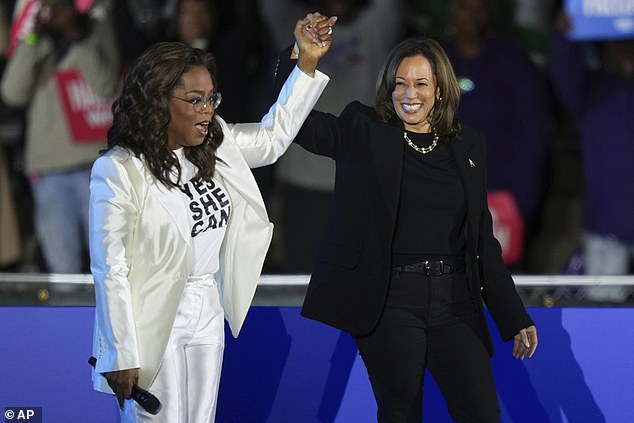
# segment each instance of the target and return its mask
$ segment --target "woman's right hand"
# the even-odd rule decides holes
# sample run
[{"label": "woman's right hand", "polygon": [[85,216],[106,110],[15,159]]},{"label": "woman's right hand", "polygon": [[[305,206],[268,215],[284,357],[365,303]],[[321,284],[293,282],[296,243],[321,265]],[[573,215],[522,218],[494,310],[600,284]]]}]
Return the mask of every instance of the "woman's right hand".
[{"label": "woman's right hand", "polygon": [[131,398],[133,386],[138,382],[139,372],[139,368],[134,368],[130,369],[127,369],[109,372],[104,373],[104,374],[111,389],[112,389],[116,396],[121,410],[124,408],[124,401]]}]

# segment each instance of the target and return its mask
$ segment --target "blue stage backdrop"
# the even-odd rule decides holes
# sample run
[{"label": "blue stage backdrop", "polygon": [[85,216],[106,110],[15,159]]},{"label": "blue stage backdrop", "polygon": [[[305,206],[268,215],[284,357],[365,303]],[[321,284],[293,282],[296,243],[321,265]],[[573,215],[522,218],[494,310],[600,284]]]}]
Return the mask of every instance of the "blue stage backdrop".
[{"label": "blue stage backdrop", "polygon": [[[312,423],[362,423],[375,421],[375,407],[364,367],[349,336],[324,325],[300,317],[298,307],[255,307],[251,310],[239,340],[228,337],[219,401],[217,423]],[[540,342],[538,352],[532,360],[517,361],[511,357],[511,344],[502,344],[495,331],[496,352],[493,362],[504,422],[545,423],[549,422],[626,423],[634,421],[634,362],[631,358],[634,347],[634,308],[530,308],[539,330]],[[115,400],[111,396],[95,392],[91,388],[89,363],[94,308],[90,307],[0,307],[0,409],[7,407],[41,407],[44,423],[118,422]],[[425,382],[425,420],[437,423],[450,422],[443,399],[429,376]]]},{"label": "blue stage backdrop", "polygon": [[581,40],[622,39],[634,39],[634,0],[565,0],[564,4],[566,12],[571,17],[572,27],[572,31],[570,35],[572,39]]}]

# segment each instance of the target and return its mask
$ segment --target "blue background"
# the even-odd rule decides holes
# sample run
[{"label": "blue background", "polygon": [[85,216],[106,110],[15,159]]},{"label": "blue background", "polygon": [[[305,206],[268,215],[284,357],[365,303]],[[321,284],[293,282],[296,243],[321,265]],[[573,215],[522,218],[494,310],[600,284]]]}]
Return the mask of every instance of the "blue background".
[{"label": "blue background", "polygon": [[[297,422],[375,422],[375,406],[365,370],[351,338],[346,334],[299,316],[299,307],[253,307],[238,340],[228,336],[217,418],[218,423]],[[502,410],[502,422],[617,422],[634,422],[634,363],[631,357],[634,350],[634,308],[529,308],[538,328],[540,343],[537,354],[530,360],[519,361],[512,358],[510,343],[503,344],[493,329],[496,348],[493,364]],[[94,307],[0,307],[0,407],[42,406],[43,422],[118,422],[115,400],[111,396],[93,391],[87,359],[90,355]],[[424,413],[426,421],[437,423],[450,422],[443,400],[431,378],[427,376],[425,383]]]},{"label": "blue background", "polygon": [[[565,10],[572,20],[573,28],[570,37],[577,40],[621,39],[626,38],[634,38],[634,14],[629,14],[610,16],[589,16],[584,14],[582,6],[583,0],[565,0]],[[629,26],[625,28],[622,26],[624,22]]]}]

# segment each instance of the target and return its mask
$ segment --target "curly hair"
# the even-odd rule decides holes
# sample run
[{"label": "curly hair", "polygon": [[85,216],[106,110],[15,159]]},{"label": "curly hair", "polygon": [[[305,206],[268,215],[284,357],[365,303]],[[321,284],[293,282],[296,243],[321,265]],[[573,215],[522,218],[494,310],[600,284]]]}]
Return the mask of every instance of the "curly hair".
[{"label": "curly hair", "polygon": [[[182,76],[193,68],[200,66],[207,68],[216,87],[216,70],[215,59],[211,54],[179,42],[160,42],[147,49],[137,60],[126,74],[120,95],[112,105],[113,124],[108,133],[108,150],[118,146],[126,148],[145,161],[152,174],[167,187],[177,187],[170,174],[175,170],[180,181],[181,168],[176,156],[168,146],[167,137],[167,129],[171,119],[168,102],[174,88],[180,84]],[[209,125],[209,131],[203,142],[198,146],[185,148],[185,157],[199,168],[194,180],[209,179],[213,176],[217,159],[216,152],[223,140],[223,133],[219,122],[214,118]]]},{"label": "curly hair", "polygon": [[423,56],[429,61],[439,89],[442,100],[436,102],[430,113],[430,122],[435,131],[442,137],[449,137],[460,133],[460,125],[454,117],[460,100],[460,88],[454,71],[446,54],[438,42],[429,38],[409,38],[397,44],[388,55],[378,75],[376,86],[376,95],[374,109],[384,122],[394,122],[398,117],[393,105],[392,96],[396,83],[396,72],[401,63],[406,57]]}]

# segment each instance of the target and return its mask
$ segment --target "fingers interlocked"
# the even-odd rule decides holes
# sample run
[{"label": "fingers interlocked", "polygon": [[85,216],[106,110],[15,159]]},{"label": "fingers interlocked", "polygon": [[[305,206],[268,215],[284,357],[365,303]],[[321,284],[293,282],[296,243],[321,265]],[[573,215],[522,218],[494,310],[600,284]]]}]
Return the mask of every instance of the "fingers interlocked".
[{"label": "fingers interlocked", "polygon": [[321,47],[325,47],[327,43],[331,41],[332,27],[335,23],[338,17],[333,17],[329,18],[317,12],[309,13],[304,20],[304,26],[303,31],[306,36],[310,37],[313,41],[315,43]]}]

